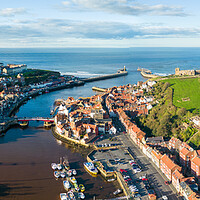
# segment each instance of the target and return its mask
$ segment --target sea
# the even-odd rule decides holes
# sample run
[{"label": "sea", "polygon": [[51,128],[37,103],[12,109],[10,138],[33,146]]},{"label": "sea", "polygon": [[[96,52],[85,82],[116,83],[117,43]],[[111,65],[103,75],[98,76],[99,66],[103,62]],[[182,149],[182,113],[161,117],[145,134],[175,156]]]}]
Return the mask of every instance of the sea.
[{"label": "sea", "polygon": [[[113,73],[126,66],[129,75],[116,78],[88,83],[82,86],[56,91],[33,98],[20,107],[15,115],[19,117],[49,117],[55,100],[59,98],[66,99],[70,96],[75,98],[90,96],[95,94],[91,87],[96,86],[104,88],[136,83],[145,80],[137,70],[138,67],[149,69],[154,73],[160,75],[167,75],[175,73],[175,68],[186,69],[200,69],[200,48],[120,48],[116,49],[110,48],[83,48],[49,49],[43,48],[33,49],[29,48],[23,49],[1,49],[0,50],[0,63],[9,64],[27,64],[28,68],[50,70],[54,70],[66,75],[73,75],[79,77],[91,77]],[[76,146],[70,145],[57,140],[52,135],[51,130],[44,129],[41,122],[31,122],[27,128],[23,129],[18,127],[14,127],[8,131],[4,137],[0,137],[0,169],[1,173],[0,180],[0,199],[5,200],[13,199],[18,200],[54,200],[59,199],[59,194],[64,191],[63,185],[61,180],[56,180],[53,175],[53,172],[50,166],[51,162],[59,162],[60,157],[67,156],[69,160],[71,167],[77,169],[78,174],[77,178],[79,183],[83,183],[86,188],[86,199],[108,199],[113,198],[113,192],[118,187],[117,183],[107,183],[101,176],[93,177],[84,170],[83,164],[86,160],[85,150]]]}]

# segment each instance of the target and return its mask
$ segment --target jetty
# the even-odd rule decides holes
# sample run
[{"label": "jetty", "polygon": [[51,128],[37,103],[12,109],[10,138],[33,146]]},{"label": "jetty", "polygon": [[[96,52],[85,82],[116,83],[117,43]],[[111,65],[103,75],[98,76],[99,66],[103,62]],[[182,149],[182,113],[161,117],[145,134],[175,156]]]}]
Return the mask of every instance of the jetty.
[{"label": "jetty", "polygon": [[103,88],[97,87],[92,87],[92,90],[99,92],[106,92],[108,90]]},{"label": "jetty", "polygon": [[143,68],[138,67],[137,71],[140,71],[141,75],[145,78],[155,78],[160,77],[160,76],[153,74],[152,74],[151,70],[150,70]]},{"label": "jetty", "polygon": [[95,77],[87,78],[82,79],[82,81],[86,82],[90,82],[102,80],[113,78],[120,77],[120,76],[124,76],[128,75],[128,70],[127,72],[125,65],[124,68],[117,71],[117,73],[105,75]]}]

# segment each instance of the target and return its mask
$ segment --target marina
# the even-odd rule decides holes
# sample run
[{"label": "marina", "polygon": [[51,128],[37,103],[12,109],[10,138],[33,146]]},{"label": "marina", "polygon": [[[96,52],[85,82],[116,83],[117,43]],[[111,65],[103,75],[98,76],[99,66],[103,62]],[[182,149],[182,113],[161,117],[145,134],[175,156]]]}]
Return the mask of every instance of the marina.
[{"label": "marina", "polygon": [[[0,138],[0,151],[5,153],[1,153],[1,169],[2,175],[0,179],[3,199],[8,200],[15,198],[17,200],[21,199],[26,200],[60,199],[59,193],[67,193],[63,185],[63,177],[56,180],[52,172],[51,163],[55,162],[60,157],[67,154],[70,162],[71,168],[76,169],[77,173],[76,177],[77,181],[83,184],[86,190],[85,193],[86,199],[93,199],[95,195],[96,199],[109,199],[114,198],[113,192],[119,188],[119,185],[113,187],[113,178],[109,178],[107,182],[98,175],[95,177],[91,176],[83,167],[83,163],[86,162],[86,157],[89,152],[86,148],[81,148],[77,145],[70,144],[59,140],[59,143],[52,135],[51,130],[43,129],[43,122],[32,121],[29,125],[29,129],[23,129],[14,127],[7,131],[6,135]],[[35,117],[40,116],[47,117],[52,109],[53,102],[59,98],[66,98],[70,96],[77,98],[81,96],[90,96],[94,94],[91,89],[94,85],[88,82],[88,83],[79,87],[70,88],[58,91],[51,92],[40,95],[31,99],[25,104],[21,106],[17,112],[17,117]],[[115,85],[124,85],[130,83],[135,83],[140,80],[144,80],[137,71],[137,66],[145,66],[146,61],[141,64],[134,58],[135,54],[131,54],[131,58],[127,58],[127,52],[123,53],[120,53],[120,62],[125,63],[129,69],[129,76],[123,76],[116,79],[100,81],[95,83],[96,87],[105,88],[109,88]],[[101,72],[101,70],[110,74],[117,69],[109,65],[105,64],[105,61],[101,63],[98,59],[98,63],[89,65],[89,71],[96,74]],[[39,64],[46,58],[45,65],[53,69],[56,64],[53,59],[59,55],[51,54],[46,57],[42,56],[38,59],[39,67],[45,67]],[[152,62],[148,67],[152,70],[159,71],[161,62]],[[165,62],[160,72],[171,72],[173,66],[169,66],[167,62]],[[73,65],[66,62],[70,59],[65,59],[63,65],[73,66],[80,64],[79,62]],[[180,60],[173,60],[174,65],[181,65]],[[33,59],[31,55],[26,55],[30,63]],[[142,61],[146,54],[142,52],[140,55]],[[112,65],[115,66],[120,63],[114,62],[111,60]],[[63,73],[70,70],[68,69],[60,69]],[[97,72],[95,71],[98,67],[102,69]],[[80,68],[81,69],[85,68],[83,63]],[[105,59],[107,63],[108,59],[106,54]],[[187,57],[189,65],[192,64]],[[144,155],[138,155],[143,159]],[[108,144],[108,141],[101,144],[102,145],[106,143]],[[87,57],[84,54],[84,59]],[[62,60],[59,57],[57,60]],[[79,184],[79,189],[81,188]]]}]

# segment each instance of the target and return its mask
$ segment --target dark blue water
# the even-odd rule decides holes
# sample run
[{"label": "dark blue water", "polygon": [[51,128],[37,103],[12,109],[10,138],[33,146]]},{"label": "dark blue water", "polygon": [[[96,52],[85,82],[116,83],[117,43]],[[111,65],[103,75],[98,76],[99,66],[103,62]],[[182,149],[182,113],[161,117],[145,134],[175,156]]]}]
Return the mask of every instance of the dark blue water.
[{"label": "dark blue water", "polygon": [[[96,75],[113,73],[125,65],[129,72],[128,76],[120,77],[112,79],[88,83],[83,86],[61,90],[39,96],[30,100],[20,108],[16,115],[20,117],[35,117],[39,116],[44,117],[48,116],[55,100],[59,98],[67,98],[72,95],[75,99],[81,96],[90,96],[96,94],[91,90],[92,86],[109,87],[122,85],[130,83],[135,83],[140,80],[144,80],[136,69],[139,67],[150,69],[153,73],[170,74],[174,73],[176,67],[183,69],[200,69],[200,48],[130,48],[128,49],[0,49],[0,62],[4,63],[27,64],[29,68],[34,68],[56,70],[64,74],[72,74],[78,76],[96,76]],[[5,136],[0,138],[0,170],[2,174],[0,178],[1,187],[0,198],[7,199],[26,200],[59,199],[59,193],[64,192],[62,182],[54,180],[50,167],[50,163],[58,160],[60,156],[68,155],[70,163],[80,171],[79,180],[84,183],[87,189],[87,199],[91,199],[95,194],[97,198],[103,199],[112,197],[112,193],[115,189],[112,185],[104,182],[100,177],[94,178],[87,174],[83,168],[83,163],[86,159],[82,154],[81,150],[63,145],[58,145],[57,141],[52,135],[51,130],[44,130],[41,123],[31,122],[29,128],[23,130],[16,128],[9,130]]]},{"label": "dark blue water", "polygon": [[11,63],[21,64],[22,63],[27,64],[31,68],[35,68],[55,70],[59,71],[62,73],[71,73],[77,75],[84,75],[113,73],[114,72],[125,65],[128,69],[130,73],[131,77],[135,74],[137,67],[142,67],[150,69],[153,72],[170,74],[173,73],[176,67],[180,67],[182,69],[193,69],[200,68],[200,48],[138,48],[116,49],[83,49],[72,48],[70,49],[0,49],[0,61],[6,64]]}]

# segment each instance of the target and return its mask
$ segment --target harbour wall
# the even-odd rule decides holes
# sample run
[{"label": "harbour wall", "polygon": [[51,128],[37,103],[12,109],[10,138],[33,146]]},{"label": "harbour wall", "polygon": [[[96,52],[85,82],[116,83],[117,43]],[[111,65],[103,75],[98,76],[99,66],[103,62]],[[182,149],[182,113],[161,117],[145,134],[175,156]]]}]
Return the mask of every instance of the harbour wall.
[{"label": "harbour wall", "polygon": [[156,78],[160,76],[152,74],[151,74],[144,72],[146,71],[142,71],[140,72],[143,77],[146,78]]},{"label": "harbour wall", "polygon": [[96,77],[86,78],[81,80],[85,82],[90,82],[102,80],[113,78],[117,77],[124,76],[128,75],[128,72],[126,71],[118,73],[117,73],[106,75]]},{"label": "harbour wall", "polygon": [[106,89],[101,88],[97,87],[92,87],[92,90],[100,92],[106,92]]},{"label": "harbour wall", "polygon": [[86,144],[74,139],[68,137],[64,135],[61,135],[56,132],[55,127],[53,127],[52,130],[53,136],[58,139],[64,142],[66,142],[74,144],[81,145],[88,148],[89,147],[93,147],[89,144]]}]

